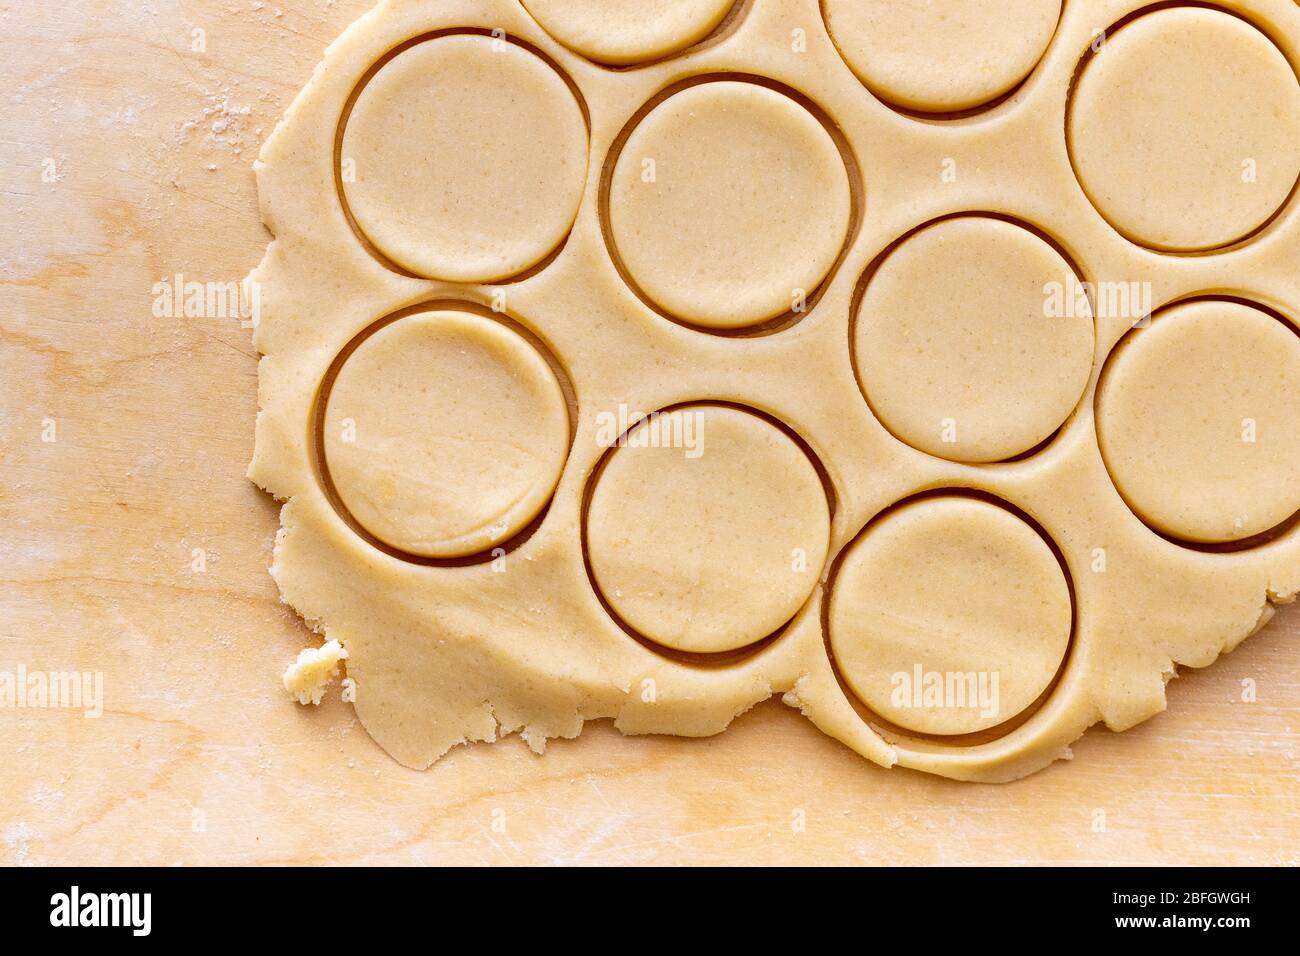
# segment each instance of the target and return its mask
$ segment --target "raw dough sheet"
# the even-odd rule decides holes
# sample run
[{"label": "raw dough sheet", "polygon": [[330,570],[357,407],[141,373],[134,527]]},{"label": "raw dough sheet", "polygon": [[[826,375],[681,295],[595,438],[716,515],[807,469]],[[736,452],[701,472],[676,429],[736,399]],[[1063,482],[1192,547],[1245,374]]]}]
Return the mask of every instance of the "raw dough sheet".
[{"label": "raw dough sheet", "polygon": [[519,733],[536,750],[603,717],[627,734],[711,735],[774,694],[867,759],[966,780],[1007,781],[1045,767],[1097,721],[1121,731],[1164,709],[1166,682],[1179,666],[1205,667],[1255,631],[1300,589],[1300,243],[1300,6],[1288,0],[1150,6],[1125,0],[949,0],[927,4],[800,0],[386,0],[342,34],[264,146],[256,169],[263,217],[275,238],[257,269],[260,414],[250,478],[284,502],[272,571],[284,597],[329,643],[295,663],[285,685],[306,702],[336,673],[368,732],[402,764],[425,768],[457,744]]}]

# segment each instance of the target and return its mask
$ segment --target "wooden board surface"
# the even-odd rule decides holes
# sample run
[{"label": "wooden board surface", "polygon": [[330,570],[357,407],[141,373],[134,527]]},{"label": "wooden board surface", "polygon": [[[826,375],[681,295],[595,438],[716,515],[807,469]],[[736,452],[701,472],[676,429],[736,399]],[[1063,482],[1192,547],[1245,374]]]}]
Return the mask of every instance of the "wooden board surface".
[{"label": "wooden board surface", "polygon": [[[291,704],[278,685],[283,666],[312,637],[283,604],[267,571],[278,507],[243,478],[252,445],[257,359],[237,320],[155,317],[153,284],[179,273],[199,281],[238,281],[260,258],[268,237],[258,219],[251,165],[260,144],[331,41],[371,0],[149,0],[68,4],[0,2],[0,61],[6,87],[0,118],[0,191],[0,671],[103,673],[103,716],[50,708],[0,709],[0,863],[183,863],[1300,863],[1300,608],[1285,609],[1265,631],[1206,671],[1187,672],[1170,686],[1170,711],[1121,736],[1095,728],[1075,747],[1076,758],[1011,786],[968,786],[870,765],[773,700],[713,739],[623,738],[605,721],[535,757],[518,739],[458,749],[425,773],[403,769],[378,750],[335,694],[319,711]],[[1243,681],[1254,681],[1257,700],[1243,701]]]}]

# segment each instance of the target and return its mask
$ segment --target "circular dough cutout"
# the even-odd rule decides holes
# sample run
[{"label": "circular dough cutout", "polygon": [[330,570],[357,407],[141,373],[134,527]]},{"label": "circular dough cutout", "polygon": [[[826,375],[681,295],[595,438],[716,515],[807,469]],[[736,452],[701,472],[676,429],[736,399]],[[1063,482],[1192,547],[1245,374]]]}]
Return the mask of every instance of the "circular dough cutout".
[{"label": "circular dough cutout", "polygon": [[659,645],[685,652],[714,653],[746,647],[776,632],[800,610],[816,586],[828,549],[830,522],[828,501],[818,473],[803,449],[781,430],[756,415],[729,407],[696,405],[657,414],[627,431],[624,444],[612,452],[593,489],[587,520],[587,552],[596,585],[610,608],[634,631]]},{"label": "circular dough cutout", "polygon": [[717,27],[734,5],[735,0],[660,0],[652,4],[643,0],[523,0],[523,4],[546,31],[569,48],[596,62],[618,66],[662,58],[694,45]]},{"label": "circular dough cutout", "polygon": [[928,0],[924,3],[895,0],[823,0],[827,29],[848,66],[875,95],[895,107],[920,112],[945,112],[969,109],[995,100],[1025,79],[1044,54],[1055,31],[1061,12],[1061,0]]},{"label": "circular dough cutout", "polygon": [[708,328],[735,329],[769,320],[790,311],[798,298],[810,296],[833,267],[849,231],[851,204],[849,178],[839,148],[817,118],[789,96],[750,82],[718,81],[695,85],[670,95],[647,113],[627,138],[614,168],[608,200],[612,237],[625,268],[644,296],[674,318]]},{"label": "circular dough cutout", "polygon": [[324,462],[337,494],[355,521],[373,536],[393,548],[422,557],[453,558],[479,553],[510,539],[536,517],[550,499],[563,469],[569,446],[568,408],[561,386],[547,361],[519,334],[494,320],[456,311],[432,311],[398,319],[366,338],[342,364],[328,394],[324,420]]},{"label": "circular dough cutout", "polygon": [[986,730],[1017,716],[1037,700],[1052,682],[1067,652],[1072,625],[1072,604],[1068,583],[1053,551],[1032,527],[1002,508],[980,500],[941,496],[909,502],[878,520],[852,545],[833,583],[828,620],[830,647],[843,680],[872,711],[900,728],[923,734],[956,735]]},{"label": "circular dough cutout", "polygon": [[1103,455],[1115,486],[1139,517],[1165,535],[1190,542],[1221,543],[1242,540],[1280,526],[1300,510],[1300,339],[1293,329],[1263,311],[1232,302],[1208,300],[1176,305],[1155,315],[1149,328],[1133,330],[1108,361],[1097,390],[1097,431]]},{"label": "circular dough cutout", "polygon": [[1073,164],[1082,187],[1100,214],[1128,239],[1159,251],[1180,252],[1207,250],[1237,242],[1263,225],[1284,205],[1300,174],[1300,84],[1290,63],[1264,34],[1239,18],[1216,10],[1186,7],[1152,12],[1118,29],[1086,63],[1075,87],[1068,116],[1068,138]]},{"label": "circular dough cutout", "polygon": [[418,43],[382,66],[362,89],[346,121],[341,151],[343,191],[355,223],[372,245],[399,267],[423,276],[457,282],[486,282],[510,277],[539,263],[564,240],[576,216],[585,184],[588,146],[584,114],[566,81],[544,60],[519,46],[476,35],[449,35]]},{"label": "circular dough cutout", "polygon": [[[1091,374],[1094,345],[1093,317],[1086,297],[1070,293],[1081,286],[1070,264],[1049,244],[1027,229],[997,219],[971,216],[944,220],[922,228],[891,251],[871,276],[858,309],[853,345],[860,382],[871,408],[893,434],[914,447],[938,457],[971,463],[1001,461],[1028,451],[1052,435],[1076,408]],[[1065,293],[1058,300],[1046,294],[1050,283]]]}]

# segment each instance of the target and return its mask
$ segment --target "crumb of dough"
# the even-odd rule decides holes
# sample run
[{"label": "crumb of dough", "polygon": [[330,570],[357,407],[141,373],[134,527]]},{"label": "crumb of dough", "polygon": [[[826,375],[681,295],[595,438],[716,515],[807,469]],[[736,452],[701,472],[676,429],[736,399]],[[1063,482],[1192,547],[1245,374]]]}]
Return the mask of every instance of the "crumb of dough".
[{"label": "crumb of dough", "polygon": [[319,704],[330,681],[340,674],[339,663],[349,656],[338,640],[331,640],[318,648],[304,648],[295,661],[289,665],[283,676],[283,684],[286,690],[297,699],[300,704]]}]

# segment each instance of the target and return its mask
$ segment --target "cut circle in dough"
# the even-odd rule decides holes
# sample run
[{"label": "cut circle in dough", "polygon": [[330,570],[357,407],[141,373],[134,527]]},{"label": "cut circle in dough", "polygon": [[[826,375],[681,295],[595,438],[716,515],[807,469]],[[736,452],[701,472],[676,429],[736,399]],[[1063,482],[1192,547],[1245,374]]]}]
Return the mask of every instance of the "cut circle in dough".
[{"label": "cut circle in dough", "polygon": [[874,521],[850,547],[834,579],[828,615],[828,640],[842,679],[869,709],[898,727],[922,734],[957,735],[987,730],[1016,717],[1037,700],[1054,680],[1069,646],[1074,611],[1068,583],[1056,555],[1036,530],[1003,508],[982,500],[956,496],[915,499]]},{"label": "cut circle in dough", "polygon": [[355,223],[367,240],[396,266],[422,276],[456,282],[488,282],[510,277],[537,265],[563,241],[576,217],[586,178],[588,135],[581,106],[564,78],[547,62],[519,45],[458,33],[421,42],[397,54],[374,74],[359,93],[346,120],[340,152],[342,190]]},{"label": "cut circle in dough", "polygon": [[549,34],[574,51],[596,62],[618,66],[658,59],[680,51],[696,43],[717,27],[734,5],[735,0],[661,0],[653,4],[641,0],[523,0],[523,5]]},{"label": "cut circle in dough", "polygon": [[1268,37],[1241,18],[1215,10],[1189,6],[1146,14],[1115,31],[1087,61],[1074,89],[1066,122],[1072,162],[1081,185],[1100,214],[1125,237],[1142,245],[1166,252],[1206,251],[1244,239],[1267,222],[1285,203],[1300,176],[1300,88],[1294,68]]},{"label": "cut circle in dough", "polygon": [[613,169],[608,198],[611,238],[627,273],[643,295],[673,318],[710,329],[737,329],[778,317],[810,297],[830,272],[846,240],[851,218],[851,189],[843,155],[817,117],[789,96],[756,83],[729,80],[700,83],[673,93],[653,107],[628,135]]},{"label": "cut circle in dough", "polygon": [[344,360],[324,398],[322,463],[342,504],[357,524],[387,546],[419,557],[454,558],[480,553],[510,539],[541,513],[557,485],[569,448],[569,411],[563,389],[548,362],[522,335],[494,320],[471,313],[447,310],[419,313],[397,319],[365,338]]},{"label": "cut circle in dough", "polygon": [[[922,451],[947,459],[974,463],[1006,460],[1033,448],[1057,431],[1079,402],[1091,374],[1094,346],[1092,311],[1086,296],[1070,293],[1082,287],[1071,265],[1055,248],[1029,230],[1006,221],[980,216],[964,216],[935,222],[910,235],[889,252],[869,278],[857,311],[852,344],[861,388],[876,415],[895,436]],[[1050,283],[1064,291],[1059,298],[1045,293]]]},{"label": "cut circle in dough", "polygon": [[996,99],[1024,80],[1043,56],[1056,29],[1061,11],[1061,0],[928,0],[924,3],[889,0],[823,0],[827,30],[848,66],[873,93],[892,106],[919,112],[946,112],[970,109]]},{"label": "cut circle in dough", "polygon": [[1300,335],[1272,315],[1237,302],[1206,300],[1178,304],[1156,314],[1149,328],[1133,330],[1107,363],[1097,389],[1097,429],[1103,456],[1115,485],[1137,515],[1162,534],[1193,543],[1222,543],[1243,540],[1278,527],[1300,510]]},{"label": "cut circle in dough", "polygon": [[817,584],[829,546],[830,508],[820,476],[803,448],[779,428],[749,411],[714,405],[691,405],[652,415],[627,431],[596,477],[587,516],[586,539],[591,572],[601,596],[626,627],[653,642],[678,651],[713,654],[743,648],[775,633],[800,610]]}]

